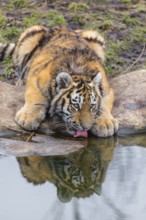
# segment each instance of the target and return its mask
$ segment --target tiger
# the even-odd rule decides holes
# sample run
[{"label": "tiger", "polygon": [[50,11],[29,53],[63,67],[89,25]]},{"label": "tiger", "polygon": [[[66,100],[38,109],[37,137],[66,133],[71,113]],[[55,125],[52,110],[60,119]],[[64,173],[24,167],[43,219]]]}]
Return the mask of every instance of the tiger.
[{"label": "tiger", "polygon": [[34,131],[38,129],[40,125],[45,119],[47,115],[52,122],[51,126],[52,130],[57,129],[61,131],[66,131],[68,135],[75,137],[88,137],[88,132],[98,137],[106,137],[114,135],[118,129],[118,121],[113,117],[112,112],[114,97],[114,93],[108,81],[103,65],[105,57],[105,40],[97,31],[89,30],[75,30],[65,27],[56,27],[52,28],[44,26],[40,26],[36,25],[26,29],[20,36],[17,43],[10,43],[0,44],[0,60],[2,61],[5,57],[12,56],[15,71],[18,76],[18,82],[25,82],[25,102],[23,107],[15,114],[15,122],[24,129],[30,131]]},{"label": "tiger", "polygon": [[112,158],[115,147],[115,141],[111,138],[107,142],[107,139],[98,141],[97,143],[97,139],[88,141],[87,147],[81,149],[77,152],[66,155],[60,156],[36,156],[18,157],[17,160],[18,161],[22,176],[30,183],[36,185],[43,184],[47,182],[54,184],[57,189],[57,196],[60,201],[64,203],[70,202],[72,198],[87,198],[94,194],[100,196],[102,193],[102,185],[105,179],[107,169]]}]

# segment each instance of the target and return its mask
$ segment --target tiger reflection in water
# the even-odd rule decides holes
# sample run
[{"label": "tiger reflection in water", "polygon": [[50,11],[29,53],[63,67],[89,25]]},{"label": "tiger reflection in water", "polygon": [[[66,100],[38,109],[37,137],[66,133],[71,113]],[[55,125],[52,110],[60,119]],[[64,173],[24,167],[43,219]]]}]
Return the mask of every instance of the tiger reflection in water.
[{"label": "tiger reflection in water", "polygon": [[112,159],[113,151],[115,144],[114,138],[110,138],[105,140],[102,139],[101,144],[98,144],[101,147],[97,147],[97,141],[90,141],[89,146],[82,149],[79,152],[65,156],[57,156],[53,157],[43,156],[35,156],[21,157],[17,158],[22,174],[27,180],[29,182],[31,182],[36,185],[44,183],[47,181],[51,182],[56,185],[57,189],[57,195],[60,201],[65,202],[69,202],[73,197],[82,198],[88,197],[94,193],[101,195],[101,186],[104,180],[106,171],[110,160]]}]

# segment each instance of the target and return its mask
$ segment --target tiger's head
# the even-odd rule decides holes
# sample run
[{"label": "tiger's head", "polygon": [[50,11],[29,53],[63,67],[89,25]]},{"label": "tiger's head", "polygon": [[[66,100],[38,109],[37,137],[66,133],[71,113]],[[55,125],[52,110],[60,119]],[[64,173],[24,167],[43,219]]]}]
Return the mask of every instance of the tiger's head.
[{"label": "tiger's head", "polygon": [[52,99],[51,107],[49,111],[51,117],[55,120],[56,126],[63,122],[68,133],[73,136],[77,136],[77,132],[87,131],[91,129],[96,119],[100,114],[102,110],[102,94],[100,86],[101,84],[102,76],[100,72],[93,76],[95,77],[76,75],[71,75],[65,72],[62,72],[57,75],[56,80],[56,90],[57,94],[53,100]]}]

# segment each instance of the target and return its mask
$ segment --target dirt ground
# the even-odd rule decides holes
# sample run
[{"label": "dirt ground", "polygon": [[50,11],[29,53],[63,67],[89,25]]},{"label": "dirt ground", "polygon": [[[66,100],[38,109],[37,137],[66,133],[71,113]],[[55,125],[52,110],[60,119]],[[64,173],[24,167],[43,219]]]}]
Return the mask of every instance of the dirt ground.
[{"label": "dirt ground", "polygon": [[[89,0],[83,1],[73,0],[75,1],[65,0],[62,1],[56,0],[2,0],[0,2],[0,42],[16,42],[21,32],[27,27],[37,24],[41,24],[49,26],[65,25],[75,29],[81,28],[82,29],[86,28],[90,29],[97,30],[106,38],[106,56],[105,67],[107,74],[111,77],[131,71],[141,69],[146,69],[146,0]],[[0,79],[5,81],[12,82],[16,75],[13,73],[11,60],[7,58],[0,66]]]}]

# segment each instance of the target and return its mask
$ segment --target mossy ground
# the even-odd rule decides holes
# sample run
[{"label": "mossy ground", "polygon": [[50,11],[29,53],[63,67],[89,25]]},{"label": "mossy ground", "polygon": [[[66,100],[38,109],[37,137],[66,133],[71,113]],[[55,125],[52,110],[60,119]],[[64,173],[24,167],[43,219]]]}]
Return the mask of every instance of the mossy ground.
[{"label": "mossy ground", "polygon": [[[54,0],[55,1],[47,0],[1,0],[0,5],[0,42],[16,42],[21,32],[27,27],[37,24],[41,24],[50,26],[65,25],[75,29],[81,28],[82,29],[87,28],[99,31],[106,39],[106,55],[105,68],[108,75],[113,76],[127,72],[132,65],[131,70],[146,68],[146,49],[144,50],[146,42],[146,4],[145,0],[91,0],[79,1],[75,0],[72,2],[68,0],[64,1]],[[8,59],[5,63],[0,65],[0,79],[4,78],[13,77],[13,76]],[[4,64],[6,67],[6,72],[4,69]],[[140,55],[143,50],[142,57]],[[136,59],[140,56],[140,59]]]}]

